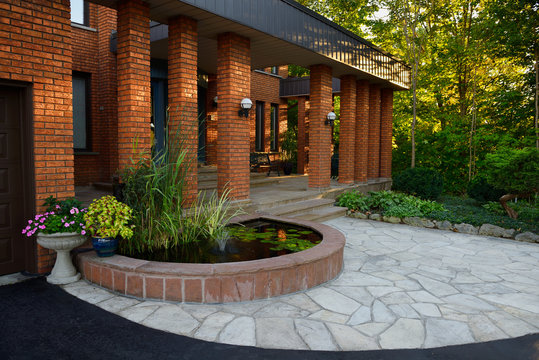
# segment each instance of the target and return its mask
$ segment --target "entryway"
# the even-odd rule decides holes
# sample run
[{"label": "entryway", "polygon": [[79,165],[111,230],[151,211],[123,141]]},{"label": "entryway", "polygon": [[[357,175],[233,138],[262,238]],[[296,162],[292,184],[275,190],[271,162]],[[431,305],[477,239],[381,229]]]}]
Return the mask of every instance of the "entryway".
[{"label": "entryway", "polygon": [[0,83],[0,275],[27,270],[27,259],[31,256],[32,248],[21,232],[30,209],[31,198],[28,187],[33,176],[29,159],[30,151],[30,140],[25,136],[28,132],[27,91],[26,86],[11,86]]}]

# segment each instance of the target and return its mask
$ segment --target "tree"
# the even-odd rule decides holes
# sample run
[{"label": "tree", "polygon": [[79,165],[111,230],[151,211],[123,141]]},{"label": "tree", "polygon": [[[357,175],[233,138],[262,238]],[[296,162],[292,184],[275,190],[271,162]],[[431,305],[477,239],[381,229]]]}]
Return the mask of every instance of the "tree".
[{"label": "tree", "polygon": [[507,205],[507,201],[511,200],[519,196],[524,197],[536,192],[539,188],[539,150],[532,148],[527,148],[523,149],[503,149],[486,156],[486,175],[488,183],[500,189],[505,189],[508,193],[498,199],[510,218],[516,219],[519,215],[516,211]]}]

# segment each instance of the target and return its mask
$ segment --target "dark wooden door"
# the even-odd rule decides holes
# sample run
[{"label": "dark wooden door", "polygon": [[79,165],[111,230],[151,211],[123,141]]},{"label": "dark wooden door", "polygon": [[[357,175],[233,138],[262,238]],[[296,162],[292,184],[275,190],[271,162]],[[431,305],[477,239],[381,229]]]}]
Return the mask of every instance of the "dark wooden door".
[{"label": "dark wooden door", "polygon": [[21,233],[22,228],[25,222],[24,205],[25,201],[24,186],[27,181],[24,177],[24,160],[22,136],[23,132],[23,88],[0,85],[0,275],[25,270],[25,246],[26,240]]}]

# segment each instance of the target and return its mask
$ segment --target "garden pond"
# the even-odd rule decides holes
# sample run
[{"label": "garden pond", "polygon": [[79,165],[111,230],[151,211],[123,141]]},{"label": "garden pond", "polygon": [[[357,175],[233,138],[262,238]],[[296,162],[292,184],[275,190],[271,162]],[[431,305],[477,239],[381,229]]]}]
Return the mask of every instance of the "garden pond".
[{"label": "garden pond", "polygon": [[322,237],[318,232],[301,226],[281,222],[259,219],[239,224],[233,224],[227,227],[228,236],[227,241],[220,244],[214,242],[202,241],[173,248],[156,250],[149,252],[137,253],[126,255],[130,257],[152,261],[184,263],[223,263],[255,260],[275,257],[309,249],[321,242]]}]

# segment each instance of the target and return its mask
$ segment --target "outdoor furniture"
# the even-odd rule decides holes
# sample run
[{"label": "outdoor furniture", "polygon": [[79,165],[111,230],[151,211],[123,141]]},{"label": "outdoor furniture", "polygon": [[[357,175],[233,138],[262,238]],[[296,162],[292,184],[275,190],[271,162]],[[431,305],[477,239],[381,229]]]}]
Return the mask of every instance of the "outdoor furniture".
[{"label": "outdoor furniture", "polygon": [[259,168],[268,169],[267,176],[269,176],[272,170],[276,171],[279,177],[280,175],[279,165],[277,161],[271,162],[270,158],[269,153],[265,152],[254,152],[250,154],[250,168],[252,172],[258,171]]}]

